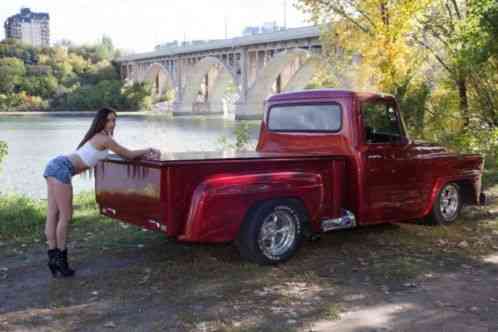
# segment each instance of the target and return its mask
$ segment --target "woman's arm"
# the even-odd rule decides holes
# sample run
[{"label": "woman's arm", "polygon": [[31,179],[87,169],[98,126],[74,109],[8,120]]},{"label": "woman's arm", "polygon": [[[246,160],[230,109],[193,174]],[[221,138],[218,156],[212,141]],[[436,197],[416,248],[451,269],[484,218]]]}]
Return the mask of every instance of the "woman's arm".
[{"label": "woman's arm", "polygon": [[152,148],[133,150],[128,149],[125,147],[117,143],[112,137],[108,137],[103,145],[110,150],[122,157],[126,159],[136,159],[142,157],[147,154],[158,154],[161,153],[157,150]]}]

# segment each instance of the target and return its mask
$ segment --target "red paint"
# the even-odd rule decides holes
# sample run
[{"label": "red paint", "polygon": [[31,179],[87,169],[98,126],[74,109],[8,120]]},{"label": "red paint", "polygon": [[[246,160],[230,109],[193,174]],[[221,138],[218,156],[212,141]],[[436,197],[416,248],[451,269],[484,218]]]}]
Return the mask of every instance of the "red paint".
[{"label": "red paint", "polygon": [[[337,193],[332,190],[335,181],[330,170],[335,169],[334,174],[339,178],[343,177],[345,159],[339,156],[303,156],[299,154],[285,154],[239,153],[228,159],[203,159],[185,160],[187,154],[176,154],[176,158],[185,158],[179,161],[144,161],[128,162],[115,158],[99,164],[96,171],[96,183],[97,201],[102,208],[111,208],[116,210],[116,215],[104,211],[104,214],[151,229],[160,229],[147,221],[153,219],[167,227],[166,234],[186,241],[207,242],[223,242],[233,240],[236,236],[241,223],[250,207],[264,200],[282,197],[293,197],[301,200],[308,210],[311,216],[318,221],[320,216],[338,217],[340,212],[338,204],[334,209],[333,197],[340,201],[341,187],[335,186]],[[158,198],[145,191],[156,183]],[[203,155],[189,154],[189,158],[203,158]],[[108,169],[112,169],[115,175],[109,176]],[[163,173],[159,181],[158,172]],[[318,222],[313,228],[319,229]],[[156,206],[156,210],[152,210],[150,206]]]},{"label": "red paint", "polygon": [[[368,143],[363,125],[361,106],[372,101],[390,104],[398,115],[397,104],[393,97],[385,95],[332,90],[314,90],[281,94],[269,98],[256,152],[236,153],[209,152],[205,153],[181,153],[165,155],[161,160],[144,160],[129,162],[114,156],[98,165],[96,171],[96,191],[98,204],[106,215],[150,229],[165,231],[168,236],[191,242],[224,242],[236,239],[242,222],[252,207],[265,200],[286,197],[298,198],[304,205],[310,218],[312,230],[320,232],[320,220],[338,218],[343,208],[353,212],[359,225],[417,219],[428,214],[438,192],[447,182],[456,182],[465,187],[467,203],[477,204],[481,188],[482,158],[478,155],[458,155],[436,145],[411,141],[404,133],[395,143]],[[299,132],[273,132],[267,129],[267,116],[271,107],[282,105],[300,105],[309,103],[338,104],[342,107],[342,128],[336,133]]]}]

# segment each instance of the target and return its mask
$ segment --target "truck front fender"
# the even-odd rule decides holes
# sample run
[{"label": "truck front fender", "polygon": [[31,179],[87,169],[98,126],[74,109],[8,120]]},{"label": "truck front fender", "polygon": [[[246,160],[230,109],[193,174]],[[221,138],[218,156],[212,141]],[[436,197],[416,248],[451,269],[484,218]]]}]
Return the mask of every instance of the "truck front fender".
[{"label": "truck front fender", "polygon": [[421,216],[419,217],[423,217],[429,214],[441,189],[448,183],[453,182],[459,185],[461,190],[461,195],[467,195],[467,197],[461,197],[464,199],[464,203],[479,204],[481,184],[479,175],[470,175],[466,176],[457,176],[441,177],[437,178],[433,185],[430,193],[426,202],[425,207]]},{"label": "truck front fender", "polygon": [[274,172],[268,173],[218,175],[207,178],[197,186],[193,193],[184,232],[179,238],[180,240],[200,242],[225,242],[234,240],[244,219],[250,208],[259,202],[277,198],[296,198],[302,201],[310,216],[316,215],[322,207],[324,200],[324,188],[322,176],[316,173],[308,172]]}]

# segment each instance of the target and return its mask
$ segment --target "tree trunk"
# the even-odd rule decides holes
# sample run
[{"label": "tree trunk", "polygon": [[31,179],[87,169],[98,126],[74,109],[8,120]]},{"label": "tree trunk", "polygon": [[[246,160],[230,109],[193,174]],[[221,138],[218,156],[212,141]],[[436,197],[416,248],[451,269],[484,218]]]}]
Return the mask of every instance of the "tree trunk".
[{"label": "tree trunk", "polygon": [[462,118],[463,118],[464,124],[464,130],[466,130],[470,124],[469,109],[467,93],[467,83],[465,78],[461,78],[456,81],[457,86],[459,94],[459,106]]}]

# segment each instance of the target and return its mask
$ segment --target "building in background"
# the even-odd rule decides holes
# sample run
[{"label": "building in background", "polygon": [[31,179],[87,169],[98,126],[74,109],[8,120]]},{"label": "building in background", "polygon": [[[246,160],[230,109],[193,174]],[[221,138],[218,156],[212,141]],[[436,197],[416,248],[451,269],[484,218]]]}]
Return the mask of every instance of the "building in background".
[{"label": "building in background", "polygon": [[266,22],[261,26],[247,26],[247,27],[243,29],[242,34],[244,36],[255,35],[263,33],[269,33],[283,30],[287,29],[283,26],[278,26],[275,20],[271,22]]},{"label": "building in background", "polygon": [[[275,20],[271,22],[266,22],[261,26],[248,26],[243,29],[242,33],[242,37],[274,32],[286,30],[285,26],[278,26]],[[174,49],[180,47],[184,47],[197,46],[214,42],[218,42],[222,40],[216,39],[211,40],[200,40],[180,41],[176,40],[168,42],[163,43],[155,46],[154,48],[156,51],[159,50]],[[234,37],[235,39],[240,37]]]},{"label": "building in background", "polygon": [[7,19],[4,24],[6,38],[11,38],[16,39],[25,44],[31,45],[35,47],[48,47],[50,44],[49,13],[34,13],[28,8],[22,8],[19,14],[14,15],[8,18]]}]

